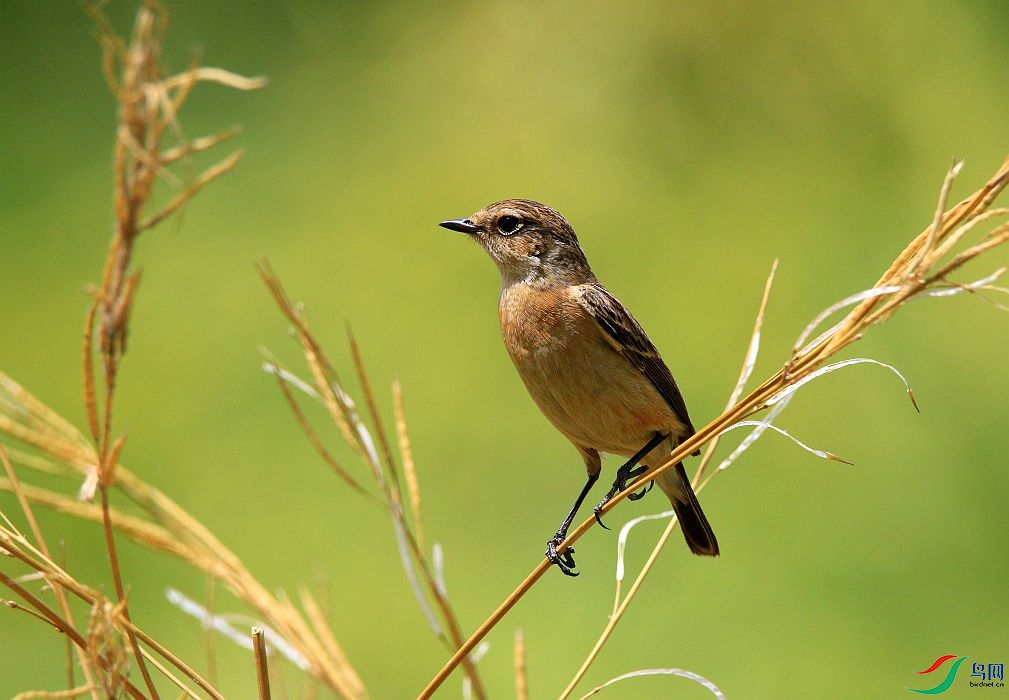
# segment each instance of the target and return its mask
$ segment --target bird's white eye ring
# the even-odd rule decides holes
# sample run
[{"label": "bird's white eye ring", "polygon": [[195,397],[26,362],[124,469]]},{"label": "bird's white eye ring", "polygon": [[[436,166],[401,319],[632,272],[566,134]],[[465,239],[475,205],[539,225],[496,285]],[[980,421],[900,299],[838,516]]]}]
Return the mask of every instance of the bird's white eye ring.
[{"label": "bird's white eye ring", "polygon": [[497,227],[500,233],[504,235],[511,235],[517,232],[523,225],[522,221],[516,217],[511,215],[504,215],[497,220]]}]

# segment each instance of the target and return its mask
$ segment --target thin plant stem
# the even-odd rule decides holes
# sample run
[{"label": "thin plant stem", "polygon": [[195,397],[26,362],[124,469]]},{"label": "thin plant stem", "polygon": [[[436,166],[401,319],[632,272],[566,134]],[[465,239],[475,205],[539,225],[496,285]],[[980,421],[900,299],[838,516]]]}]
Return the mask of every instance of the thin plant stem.
[{"label": "thin plant stem", "polygon": [[528,681],[527,656],[524,635],[522,628],[517,628],[515,636],[514,661],[515,667],[516,700],[528,700],[529,696],[528,689]]},{"label": "thin plant stem", "polygon": [[[215,642],[216,636],[214,629],[209,625],[205,625],[204,632],[204,643],[206,655],[206,659],[207,675],[209,680],[213,685],[217,686],[217,673],[216,650]],[[205,606],[209,615],[213,616],[215,611],[216,577],[211,574],[206,575],[205,590]]]},{"label": "thin plant stem", "polygon": [[[38,547],[45,557],[52,559],[45,539],[22,487],[20,480],[16,475],[10,462],[6,449],[0,444],[0,460],[3,464],[12,488],[28,522]],[[98,695],[90,662],[83,649],[78,647],[74,648],[88,687],[94,700],[98,700]],[[71,627],[76,627],[73,616],[64,588],[51,580],[47,579],[54,592],[64,618]],[[68,683],[71,687],[75,686],[72,661],[72,654],[68,653],[67,675]],[[68,644],[72,645],[68,637]]]},{"label": "thin plant stem", "polygon": [[677,525],[677,519],[673,515],[667,525],[635,580],[619,605],[610,616],[602,632],[588,655],[558,699],[566,700],[572,693],[600,652],[636,595],[645,578],[652,569],[659,556]]},{"label": "thin plant stem", "polygon": [[[304,433],[320,455],[351,487],[377,501],[391,516],[403,567],[421,607],[439,640],[450,650],[458,648],[465,642],[456,614],[433,573],[428,558],[418,542],[419,529],[415,534],[402,505],[402,488],[389,440],[383,427],[362,357],[356,342],[348,333],[355,368],[370,418],[378,438],[379,449],[375,448],[370,432],[358,415],[353,403],[341,387],[331,363],[309,327],[302,309],[293,303],[267,261],[262,260],[256,268],[282,313],[293,326],[314,381],[314,393],[321,398],[331,418],[347,442],[363,461],[372,475],[380,497],[365,489],[334,461],[324,448],[316,432],[300,409],[287,385],[288,381],[279,371],[275,372],[282,392]],[[475,698],[486,699],[486,692],[473,660],[468,656],[461,661]],[[419,499],[413,496],[414,487],[408,484],[412,506],[419,507]],[[420,522],[419,513],[415,511],[415,522]],[[433,613],[432,604],[441,615]]]},{"label": "thin plant stem", "polygon": [[[126,595],[122,580],[121,572],[111,519],[109,506],[108,489],[106,485],[100,483],[101,504],[106,545],[110,560],[110,567],[118,600],[122,606],[122,615],[126,621],[132,623],[126,603]],[[132,651],[151,698],[158,700],[159,696],[155,687],[135,634],[132,629],[132,625],[127,625],[126,632]]]},{"label": "thin plant stem", "polygon": [[[48,607],[39,599],[6,574],[0,571],[0,583],[15,592],[39,612],[64,635],[70,638],[80,649],[88,650],[88,643],[77,630]],[[126,691],[137,700],[146,700],[146,696],[127,679],[122,679]],[[109,664],[105,658],[99,655],[95,658],[101,668],[108,670]]]},{"label": "thin plant stem", "polygon": [[142,649],[144,656],[152,666],[178,688],[184,695],[192,700],[203,700],[194,691],[187,686],[149,651]]},{"label": "thin plant stem", "polygon": [[[731,408],[738,400],[742,393],[754,367],[759,349],[760,339],[764,316],[774,281],[779,261],[775,259],[765,284],[764,290],[755,320],[750,342],[741,367],[739,376],[733,390],[730,395],[724,410]],[[717,434],[708,445],[692,481],[692,486],[696,489],[703,477],[717,447],[721,436]]]},{"label": "thin plant stem", "polygon": [[261,627],[253,627],[251,632],[255,661],[257,681],[258,693],[259,700],[271,700],[271,692],[264,631]]}]

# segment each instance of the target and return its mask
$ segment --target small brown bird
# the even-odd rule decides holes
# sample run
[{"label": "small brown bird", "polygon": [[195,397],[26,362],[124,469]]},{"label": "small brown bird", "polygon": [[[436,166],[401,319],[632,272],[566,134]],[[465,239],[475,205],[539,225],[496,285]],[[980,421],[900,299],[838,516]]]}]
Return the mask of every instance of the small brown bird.
[{"label": "small brown bird", "polygon": [[[618,469],[612,488],[594,510],[598,521],[601,507],[629,483],[666,462],[673,448],[695,432],[679,388],[655,347],[633,316],[595,277],[568,221],[556,210],[532,200],[512,199],[490,204],[468,218],[443,221],[440,226],[469,235],[486,250],[499,268],[502,280],[499,302],[499,319],[505,346],[532,398],[554,426],[571,441],[584,460],[588,478],[572,509],[548,544],[546,556],[566,574],[576,576],[572,547],[562,554],[557,551],[588,492],[599,477],[602,452],[631,458]],[[717,541],[680,463],[656,478],[675,510],[688,546],[694,554],[715,556],[719,553]],[[627,496],[633,501],[643,497],[644,491]]]}]

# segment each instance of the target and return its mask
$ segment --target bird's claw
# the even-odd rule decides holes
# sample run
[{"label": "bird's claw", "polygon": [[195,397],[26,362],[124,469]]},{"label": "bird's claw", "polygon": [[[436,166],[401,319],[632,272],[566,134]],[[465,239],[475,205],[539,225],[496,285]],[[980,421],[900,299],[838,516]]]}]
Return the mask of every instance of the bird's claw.
[{"label": "bird's claw", "polygon": [[560,569],[563,574],[572,577],[576,577],[580,574],[575,570],[576,564],[573,556],[574,548],[570,546],[562,553],[558,553],[558,546],[563,543],[564,537],[558,535],[547,542],[547,549],[545,553],[546,558]]},{"label": "bird's claw", "polygon": [[632,469],[625,466],[618,470],[616,479],[611,490],[611,494],[623,491],[627,486],[627,484],[634,481],[648,471],[648,467],[642,465]]},{"label": "bird's claw", "polygon": [[607,496],[598,504],[594,507],[593,512],[596,521],[603,529],[612,530],[604,524],[601,518],[601,512],[604,505],[611,499],[611,495],[607,493]]},{"label": "bird's claw", "polygon": [[[599,525],[605,529],[610,529],[601,521],[601,512],[604,506],[618,493],[622,492],[626,487],[629,482],[632,482],[647,472],[647,467],[641,466],[635,469],[621,468],[617,473],[617,477],[610,490],[599,503],[595,506],[593,511],[596,520]],[[635,501],[643,497],[655,485],[653,480],[639,492],[628,494],[627,499]]]},{"label": "bird's claw", "polygon": [[628,495],[627,498],[632,501],[636,501],[644,497],[654,486],[654,478],[644,487],[643,487],[641,491],[634,493]]}]

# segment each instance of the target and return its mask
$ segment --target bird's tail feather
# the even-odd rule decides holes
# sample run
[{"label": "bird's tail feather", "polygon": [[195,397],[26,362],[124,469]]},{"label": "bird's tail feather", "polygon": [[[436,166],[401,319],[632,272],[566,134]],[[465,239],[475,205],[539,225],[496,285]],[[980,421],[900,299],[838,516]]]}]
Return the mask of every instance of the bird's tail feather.
[{"label": "bird's tail feather", "polygon": [[687,545],[694,554],[708,556],[717,556],[719,552],[718,543],[692,488],[682,464],[678,463],[673,468],[658,476],[657,481],[660,487],[668,496],[676,514]]}]

